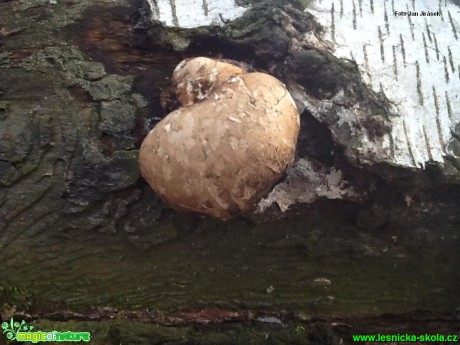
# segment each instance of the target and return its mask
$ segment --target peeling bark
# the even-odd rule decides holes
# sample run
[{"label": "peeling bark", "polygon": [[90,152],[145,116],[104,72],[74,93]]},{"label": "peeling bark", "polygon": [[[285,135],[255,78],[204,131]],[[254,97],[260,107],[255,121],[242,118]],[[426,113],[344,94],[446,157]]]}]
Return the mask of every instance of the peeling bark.
[{"label": "peeling bark", "polygon": [[[334,126],[340,121],[377,140],[388,130],[388,99],[363,84],[358,67],[327,52],[329,45],[320,38],[321,26],[294,1],[282,5],[259,1],[240,18],[220,28],[190,32],[169,31],[150,26],[148,4],[138,1],[58,1],[55,5],[47,1],[1,1],[0,6],[0,307],[2,317],[47,318],[33,324],[54,329],[58,320],[116,318],[96,323],[110,341],[134,343],[145,333],[180,344],[181,339],[204,339],[216,345],[214,328],[193,330],[200,321],[224,322],[220,329],[238,327],[223,335],[235,343],[249,343],[252,336],[261,337],[268,328],[283,339],[316,343],[314,336],[329,340],[342,334],[379,325],[385,330],[395,330],[401,318],[417,331],[418,310],[426,310],[424,325],[435,330],[457,330],[451,322],[458,316],[460,265],[458,229],[460,191],[456,180],[456,158],[450,158],[450,165],[427,164],[425,170],[399,167],[383,162],[368,164],[373,155],[355,156],[362,142]],[[228,222],[178,214],[162,203],[139,177],[137,150],[146,133],[165,115],[160,105],[160,91],[168,86],[172,70],[183,57],[208,54],[242,61],[257,69],[270,71],[298,93],[297,102],[304,105],[298,149],[298,162],[308,161],[320,190],[314,188],[298,193],[311,175],[302,163],[284,182],[290,195],[302,203],[307,195],[341,194],[344,200],[317,200],[311,204],[295,203],[284,214],[274,204],[261,214],[248,214]],[[285,332],[254,319],[260,316],[280,320],[287,325]],[[150,327],[149,322],[184,326],[160,334]],[[450,100],[453,113],[453,96],[436,91],[437,100]],[[353,120],[351,124],[336,115],[341,112]],[[338,191],[334,189],[341,180],[347,187]],[[63,327],[84,327],[68,321]],[[124,326],[136,329],[125,334]],[[453,69],[447,53],[447,68]],[[338,318],[340,326],[330,326]],[[171,51],[172,46],[187,50]],[[238,320],[238,325],[224,323]]]}]

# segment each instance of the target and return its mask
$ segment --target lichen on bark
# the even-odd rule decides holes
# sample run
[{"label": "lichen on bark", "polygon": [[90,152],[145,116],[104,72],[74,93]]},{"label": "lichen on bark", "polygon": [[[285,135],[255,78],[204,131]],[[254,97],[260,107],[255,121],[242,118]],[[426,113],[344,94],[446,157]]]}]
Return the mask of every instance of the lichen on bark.
[{"label": "lichen on bark", "polygon": [[[312,317],[323,319],[343,318],[346,324],[355,317],[376,316],[375,323],[383,322],[385,314],[407,315],[412,326],[418,310],[426,310],[428,320],[440,314],[453,319],[458,305],[459,253],[458,223],[459,185],[451,184],[436,165],[428,164],[424,172],[383,163],[371,164],[352,158],[361,143],[331,129],[337,109],[353,111],[354,104],[364,105],[354,124],[377,139],[387,130],[386,98],[362,85],[356,65],[324,52],[328,45],[319,39],[322,28],[294,1],[281,4],[254,2],[254,11],[221,28],[201,28],[192,32],[175,32],[184,43],[180,54],[160,46],[169,39],[152,45],[148,34],[161,33],[146,24],[147,13],[140,17],[141,1],[60,1],[54,5],[47,2],[1,2],[0,8],[2,51],[0,58],[0,310],[2,317],[13,314],[34,319],[72,318],[83,319],[116,317],[112,324],[97,323],[112,340],[142,343],[141,334],[152,334],[172,342],[178,339],[135,322],[133,333],[125,333],[116,323],[123,319],[122,312],[133,312],[133,319],[148,313],[147,323],[165,322],[159,315],[177,316],[177,311],[190,311],[195,317],[184,322],[195,326],[201,311],[213,308],[227,312],[249,311],[258,316],[278,318],[287,324],[285,339],[295,338],[299,320],[308,328]],[[167,87],[173,67],[185,56],[210,54],[243,61],[275,75],[301,96],[296,100],[304,107],[297,162],[309,157],[308,163],[292,175],[297,180],[310,174],[306,166],[318,167],[320,192],[332,190],[339,175],[359,198],[292,205],[285,214],[273,205],[263,214],[249,214],[227,223],[177,214],[160,201],[139,177],[137,166],[137,148],[149,129],[163,114],[159,104],[160,88]],[[216,343],[225,339],[251,339],[246,333],[262,336],[255,327],[220,335],[190,335]],[[190,330],[186,329],[159,328],[182,335]],[[324,110],[329,103],[330,109],[314,116],[313,108]],[[315,343],[314,334],[326,335],[312,328],[311,343]],[[45,322],[36,324],[53,328],[54,324]]]}]

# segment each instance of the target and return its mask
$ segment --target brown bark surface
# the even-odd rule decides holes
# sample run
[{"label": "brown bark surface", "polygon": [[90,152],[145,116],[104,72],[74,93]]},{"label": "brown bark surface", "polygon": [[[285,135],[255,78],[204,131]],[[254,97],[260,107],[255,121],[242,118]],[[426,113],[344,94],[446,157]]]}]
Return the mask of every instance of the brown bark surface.
[{"label": "brown bark surface", "polygon": [[[138,338],[140,334],[157,334],[148,324],[179,325],[174,336],[159,335],[152,336],[179,344],[179,334],[187,339],[204,339],[211,344],[223,343],[210,336],[213,330],[191,331],[189,325],[239,322],[244,328],[257,320],[275,334],[281,332],[278,321],[289,325],[288,331],[309,343],[314,341],[301,332],[306,328],[322,337],[324,342],[380,324],[383,330],[391,331],[403,325],[420,332],[416,325],[421,319],[429,330],[459,330],[450,322],[458,317],[460,266],[456,188],[438,192],[452,198],[441,206],[451,218],[440,216],[437,195],[430,196],[434,204],[425,204],[426,213],[411,210],[404,205],[420,200],[390,199],[398,193],[390,189],[375,197],[383,205],[393,205],[397,211],[389,214],[365,204],[341,201],[320,201],[310,205],[297,205],[284,215],[272,208],[267,215],[250,215],[226,222],[175,213],[158,199],[139,175],[138,149],[152,122],[164,116],[159,97],[161,90],[168,87],[172,70],[183,57],[207,50],[216,55],[221,47],[197,47],[182,53],[147,46],[138,26],[141,4],[137,1],[56,1],[0,1],[0,309],[3,321],[12,316],[42,320],[38,325],[54,327],[57,321],[102,321],[91,326],[108,334],[100,338],[137,343],[152,341],[150,337]],[[222,334],[235,343],[249,343],[241,332],[227,329]],[[412,179],[412,175],[389,169],[394,178],[392,187]],[[299,153],[307,152],[311,149],[302,138],[308,119],[304,118]],[[327,135],[327,130],[313,121],[309,127]],[[247,327],[247,332],[259,337],[259,326]],[[331,141],[326,136],[311,141],[319,145]],[[134,333],[124,334],[125,327],[132,327]],[[416,177],[425,183],[431,176]],[[384,183],[374,176],[375,184]],[[405,319],[400,325],[397,314]],[[339,326],[330,326],[339,319]]]}]

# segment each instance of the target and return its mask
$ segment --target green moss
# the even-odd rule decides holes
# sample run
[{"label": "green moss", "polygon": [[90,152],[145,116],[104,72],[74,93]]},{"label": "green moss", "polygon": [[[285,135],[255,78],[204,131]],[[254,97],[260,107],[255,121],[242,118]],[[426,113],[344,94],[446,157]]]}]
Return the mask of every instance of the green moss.
[{"label": "green moss", "polygon": [[[5,134],[6,150],[22,178],[19,185],[1,191],[0,278],[0,305],[3,311],[15,310],[33,315],[51,316],[66,312],[81,313],[87,319],[100,310],[171,312],[184,309],[221,308],[232,310],[263,310],[278,315],[340,317],[406,313],[414,310],[453,311],[459,304],[458,288],[459,270],[458,235],[453,227],[430,226],[436,231],[425,232],[425,224],[416,229],[388,227],[378,233],[365,233],[339,212],[324,211],[317,220],[306,211],[302,217],[255,225],[241,219],[224,223],[206,218],[191,219],[168,210],[139,179],[138,152],[132,149],[134,139],[129,136],[134,113],[133,108],[115,117],[124,123],[120,131],[108,129],[104,147],[101,141],[99,101],[108,101],[145,107],[132,93],[133,78],[107,75],[103,67],[55,36],[48,38],[29,30],[21,42],[15,41],[15,48],[54,45],[23,59],[17,68],[2,74],[8,104],[0,128]],[[174,328],[118,320],[93,323],[58,323],[38,321],[35,328],[91,329],[97,337],[94,343],[133,344],[305,344],[309,330],[307,326],[229,325],[212,328],[184,327]],[[335,59],[332,55],[311,50],[292,57],[292,69],[302,71],[303,76],[314,79],[312,94],[322,88],[329,93],[350,83],[356,75],[353,63]],[[259,26],[249,22],[243,27],[229,26],[236,41],[256,32]],[[169,39],[179,50],[188,45],[188,38],[171,29]],[[17,142],[31,144],[20,151],[11,128],[20,134],[34,133],[29,139]],[[274,48],[268,40],[266,55],[286,50]],[[52,8],[64,16],[67,5]],[[11,184],[10,165],[6,166],[7,184]],[[274,33],[266,26],[263,38]],[[88,2],[83,0],[74,6],[88,6]],[[109,124],[108,112],[102,120]],[[255,21],[261,13],[254,12]]]},{"label": "green moss", "polygon": [[308,332],[308,325],[296,324],[282,326],[258,323],[213,325],[198,327],[185,326],[181,327],[170,327],[125,320],[90,322],[55,322],[42,319],[27,323],[34,326],[34,330],[63,332],[67,331],[80,332],[87,331],[91,333],[91,344],[97,345],[101,344],[161,345],[165,344],[174,345],[245,345],[249,344],[258,345],[268,345],[295,344],[300,345],[312,343]]},{"label": "green moss", "polygon": [[8,111],[9,103],[4,101],[0,101],[0,121],[1,121],[6,119],[8,115]]},{"label": "green moss", "polygon": [[[381,243],[337,224],[322,230],[308,222],[290,222],[288,229],[283,223],[252,227],[240,221],[213,224],[199,223],[196,231],[192,234],[183,233],[168,225],[152,225],[148,232],[133,234],[119,232],[89,238],[86,231],[66,231],[66,240],[62,235],[57,243],[45,238],[28,244],[24,239],[17,239],[3,251],[4,259],[15,253],[24,253],[19,260],[7,260],[0,269],[1,276],[8,276],[11,286],[23,285],[24,295],[33,296],[34,310],[55,310],[64,309],[84,312],[95,306],[134,310],[158,310],[166,312],[186,308],[220,307],[225,308],[263,308],[268,305],[273,310],[291,310],[312,315],[359,315],[407,312],[416,309],[449,310],[456,299],[455,264],[459,257],[442,241],[431,244],[431,249],[413,256],[400,257],[400,252],[389,243]],[[12,296],[3,296],[1,303],[12,304]],[[329,280],[331,284],[317,284],[322,278]],[[19,302],[18,307],[28,309],[27,305]],[[438,254],[433,260],[431,256],[435,249]],[[285,242],[285,237],[293,238],[290,243]],[[143,240],[151,245],[140,246]],[[131,236],[138,236],[135,242]]]}]

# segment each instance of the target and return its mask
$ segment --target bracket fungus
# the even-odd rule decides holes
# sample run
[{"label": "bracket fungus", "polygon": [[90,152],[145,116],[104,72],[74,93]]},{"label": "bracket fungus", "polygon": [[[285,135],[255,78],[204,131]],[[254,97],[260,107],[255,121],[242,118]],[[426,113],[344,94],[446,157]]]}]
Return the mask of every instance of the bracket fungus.
[{"label": "bracket fungus", "polygon": [[248,73],[243,69],[226,62],[199,57],[182,61],[174,70],[172,79],[175,90],[182,107],[170,113],[152,129],[142,143],[139,160],[141,173],[156,193],[171,206],[177,210],[199,212],[225,220],[251,209],[274,185],[282,176],[285,170],[294,158],[299,128],[299,113],[291,96],[283,84],[273,76],[261,72]]}]

